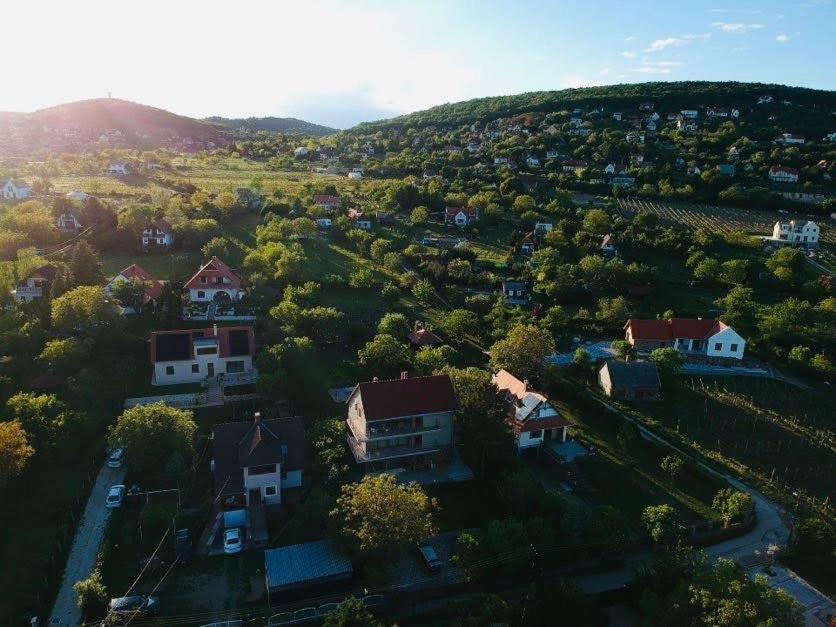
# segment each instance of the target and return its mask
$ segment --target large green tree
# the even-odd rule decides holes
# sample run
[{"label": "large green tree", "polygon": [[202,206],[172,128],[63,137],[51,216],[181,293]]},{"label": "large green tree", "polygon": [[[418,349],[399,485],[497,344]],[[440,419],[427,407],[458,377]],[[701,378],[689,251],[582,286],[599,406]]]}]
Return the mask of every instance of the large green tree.
[{"label": "large green tree", "polygon": [[65,333],[74,333],[80,330],[91,331],[115,325],[118,321],[116,310],[112,302],[108,301],[101,287],[95,286],[81,286],[70,290],[52,301],[52,321],[54,328]]},{"label": "large green tree", "polygon": [[519,379],[530,379],[539,372],[546,357],[555,353],[556,349],[554,339],[549,332],[534,325],[529,324],[516,326],[508,333],[507,337],[496,342],[490,349],[490,359],[491,367],[497,370],[506,369]]},{"label": "large green tree", "polygon": [[74,247],[68,262],[69,273],[71,286],[75,287],[80,286],[88,286],[99,285],[103,283],[105,279],[100,259],[97,253],[87,241],[82,239]]},{"label": "large green tree", "polygon": [[126,409],[109,430],[108,435],[109,444],[114,447],[125,447],[127,463],[138,471],[157,475],[163,473],[167,464],[175,453],[186,459],[190,459],[197,427],[194,421],[192,412],[175,408],[160,402]]}]

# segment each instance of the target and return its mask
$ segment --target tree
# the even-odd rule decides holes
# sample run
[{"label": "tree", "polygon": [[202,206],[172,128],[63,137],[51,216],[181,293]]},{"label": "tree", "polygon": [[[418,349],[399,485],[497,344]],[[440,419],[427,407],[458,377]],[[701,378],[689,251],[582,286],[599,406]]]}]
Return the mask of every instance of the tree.
[{"label": "tree", "polygon": [[148,472],[159,474],[173,455],[177,453],[186,458],[190,458],[197,428],[191,411],[177,409],[160,402],[149,405],[137,406],[126,410],[117,419],[116,424],[110,427],[108,434],[109,444],[114,447],[124,447],[127,452],[127,463],[140,472]]},{"label": "tree", "polygon": [[400,313],[387,313],[381,319],[378,325],[377,330],[379,334],[387,334],[399,340],[405,340],[410,331],[410,326],[405,315]]},{"label": "tree", "polygon": [[595,316],[600,320],[611,326],[616,326],[620,327],[629,316],[629,308],[626,300],[622,295],[611,299],[603,298],[598,301],[598,311]]},{"label": "tree", "polygon": [[714,281],[719,280],[721,272],[721,265],[719,261],[713,258],[705,258],[696,265],[694,269],[694,277],[703,281]]},{"label": "tree", "polygon": [[608,624],[607,617],[601,609],[569,579],[560,577],[557,581],[539,582],[528,586],[521,603],[519,619],[510,623],[524,627],[549,627],[555,625],[572,625],[599,626]]},{"label": "tree", "polygon": [[410,367],[412,359],[412,354],[409,347],[392,336],[387,334],[379,334],[358,351],[358,362],[365,369],[382,377],[391,377]]},{"label": "tree", "polygon": [[100,329],[110,325],[115,325],[117,321],[116,311],[112,303],[107,300],[104,292],[99,286],[82,286],[74,288],[52,301],[52,321],[54,329],[67,333],[73,333],[79,330],[89,330]]},{"label": "tree", "polygon": [[490,349],[490,357],[491,367],[496,370],[505,369],[521,379],[532,378],[541,368],[546,357],[556,352],[555,342],[551,334],[547,331],[531,324],[516,326],[510,330],[507,337],[496,342]]},{"label": "tree", "polygon": [[412,210],[410,217],[410,223],[414,226],[420,226],[426,224],[429,218],[429,210],[424,206],[419,206]]},{"label": "tree", "polygon": [[684,358],[681,353],[674,348],[670,347],[659,348],[652,351],[649,357],[649,361],[655,363],[662,374],[669,377],[679,373],[684,363]]},{"label": "tree", "polygon": [[627,340],[615,340],[611,342],[611,348],[616,358],[620,360],[627,360],[628,357],[635,355],[635,349]]},{"label": "tree", "polygon": [[712,505],[713,509],[720,513],[725,526],[727,526],[734,520],[742,519],[747,517],[754,513],[755,505],[753,498],[749,493],[735,490],[731,488],[726,488],[718,491],[714,497]]},{"label": "tree", "polygon": [[624,419],[617,432],[617,441],[622,448],[626,451],[632,450],[640,440],[640,434],[638,428],[634,423]]},{"label": "tree", "polygon": [[626,543],[630,535],[630,528],[623,514],[617,508],[606,505],[594,506],[589,512],[583,528],[584,539],[593,544],[597,544],[603,553],[619,555],[623,553]]},{"label": "tree", "polygon": [[344,485],[332,514],[339,522],[342,535],[354,549],[367,556],[386,556],[423,542],[436,532],[434,515],[438,508],[437,502],[428,496],[418,484],[399,484],[393,475],[382,474],[377,476],[367,475],[358,483]]},{"label": "tree", "polygon": [[478,315],[471,311],[466,309],[456,309],[444,315],[441,321],[441,327],[448,336],[454,340],[461,341],[468,335],[476,333],[479,323],[479,319]]},{"label": "tree", "polygon": [[86,240],[82,239],[74,247],[68,263],[70,283],[72,287],[100,285],[106,280],[102,269],[101,262],[97,253]]},{"label": "tree", "polygon": [[92,348],[92,342],[88,340],[81,340],[74,338],[67,338],[63,339],[54,339],[47,342],[38,358],[49,366],[55,372],[68,374],[78,369],[79,364],[86,363],[90,356]]},{"label": "tree", "polygon": [[517,214],[521,214],[536,210],[536,204],[533,198],[528,195],[518,195],[514,200],[512,207]]},{"label": "tree", "polygon": [[724,282],[734,284],[740,284],[745,282],[749,273],[749,261],[742,259],[734,259],[722,263],[721,268],[721,275]]},{"label": "tree", "polygon": [[88,578],[77,582],[73,584],[73,589],[77,597],[77,603],[83,615],[88,617],[101,615],[104,611],[109,597],[98,566]]},{"label": "tree", "polygon": [[816,514],[811,514],[804,517],[796,524],[791,537],[792,541],[789,548],[789,554],[790,558],[818,569],[824,576],[832,581],[836,576],[836,522]]},{"label": "tree", "polygon": [[805,264],[804,254],[800,250],[788,247],[784,247],[777,250],[766,260],[765,265],[778,279],[787,282],[792,282],[803,271]]},{"label": "tree", "polygon": [[116,281],[111,290],[111,294],[115,300],[125,307],[130,308],[135,312],[140,312],[143,307],[149,283],[136,277],[126,281],[122,280]]},{"label": "tree", "polygon": [[726,296],[715,301],[715,304],[725,311],[719,318],[725,323],[743,333],[750,331],[754,328],[756,309],[756,304],[753,296],[754,292],[751,288],[740,286],[736,286]]},{"label": "tree", "polygon": [[443,345],[434,347],[426,346],[422,347],[415,355],[414,360],[414,366],[416,374],[422,376],[426,376],[436,374],[447,368],[452,360],[455,351],[450,345]]},{"label": "tree", "polygon": [[662,504],[661,505],[649,506],[644,509],[641,517],[647,531],[653,541],[657,544],[663,541],[672,538],[678,528],[675,511],[669,504]]},{"label": "tree", "polygon": [[28,462],[34,454],[34,448],[29,444],[27,432],[18,420],[0,421],[0,487],[4,487],[10,479],[17,477],[22,473]]},{"label": "tree", "polygon": [[582,224],[582,230],[598,235],[603,235],[607,233],[610,228],[610,222],[609,217],[605,211],[601,209],[591,209],[585,213]]},{"label": "tree", "polygon": [[764,309],[758,326],[765,339],[770,340],[781,345],[790,346],[800,343],[808,343],[815,340],[813,318],[814,312],[811,303],[794,298],[789,298]]},{"label": "tree", "polygon": [[374,616],[365,606],[362,601],[353,596],[351,596],[342,601],[337,607],[326,615],[323,623],[323,627],[383,627],[383,623],[377,620]]},{"label": "tree", "polygon": [[484,477],[489,469],[497,471],[508,462],[513,450],[513,438],[507,423],[507,408],[498,387],[491,381],[490,374],[477,368],[449,370],[459,404],[459,410],[455,424],[459,435],[461,453],[466,463],[474,469],[480,477]]},{"label": "tree", "polygon": [[354,288],[361,289],[369,289],[374,287],[377,282],[375,275],[369,268],[361,267],[354,271],[349,278],[349,285]]},{"label": "tree", "polygon": [[660,467],[669,477],[672,485],[674,484],[677,477],[680,473],[684,465],[684,458],[674,455],[666,455],[661,459]]},{"label": "tree", "polygon": [[412,288],[412,292],[416,299],[423,305],[429,305],[435,295],[435,291],[431,283],[425,279],[416,282]]}]

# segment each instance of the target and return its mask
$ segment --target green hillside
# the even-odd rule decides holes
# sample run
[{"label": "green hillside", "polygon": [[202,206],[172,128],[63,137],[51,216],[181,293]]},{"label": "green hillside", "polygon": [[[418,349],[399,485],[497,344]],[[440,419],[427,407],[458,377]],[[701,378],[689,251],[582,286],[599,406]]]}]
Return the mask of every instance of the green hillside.
[{"label": "green hillside", "polygon": [[294,135],[304,135],[320,137],[336,133],[337,129],[309,122],[295,118],[269,117],[228,118],[214,116],[205,119],[205,121],[227,127],[236,131],[279,133]]}]

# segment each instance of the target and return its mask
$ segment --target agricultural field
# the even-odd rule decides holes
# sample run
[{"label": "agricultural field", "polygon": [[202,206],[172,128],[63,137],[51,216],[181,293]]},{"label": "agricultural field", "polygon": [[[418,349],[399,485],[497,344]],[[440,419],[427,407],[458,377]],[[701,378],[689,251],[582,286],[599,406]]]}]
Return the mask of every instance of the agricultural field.
[{"label": "agricultural field", "polygon": [[780,381],[769,379],[683,377],[665,390],[663,400],[657,403],[628,406],[627,411],[648,422],[655,422],[693,442],[709,454],[726,458],[735,465],[746,466],[763,479],[773,481],[791,491],[800,490],[821,500],[836,494],[836,420],[832,411],[832,395],[828,389],[800,389]]}]

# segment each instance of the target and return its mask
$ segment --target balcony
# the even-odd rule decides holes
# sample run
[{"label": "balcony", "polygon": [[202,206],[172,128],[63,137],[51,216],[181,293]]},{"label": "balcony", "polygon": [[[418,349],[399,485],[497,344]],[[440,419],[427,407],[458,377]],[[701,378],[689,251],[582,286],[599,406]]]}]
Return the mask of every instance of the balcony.
[{"label": "balcony", "polygon": [[359,442],[363,442],[383,440],[388,438],[399,437],[422,434],[441,430],[440,424],[419,426],[412,424],[407,426],[389,427],[382,426],[386,423],[367,423],[361,419],[355,417],[347,419],[347,423],[354,438]]},{"label": "balcony", "polygon": [[350,449],[357,463],[361,463],[414,456],[429,453],[439,452],[441,448],[437,445],[421,446],[416,447],[412,446],[405,446],[391,447],[369,451],[364,450],[363,445],[356,440],[353,436],[347,435],[347,441]]},{"label": "balcony", "polygon": [[35,286],[19,285],[13,292],[14,296],[19,300],[28,300],[37,299],[42,297],[43,291],[40,286]]}]

